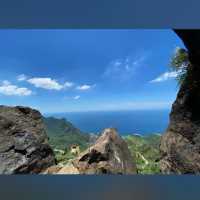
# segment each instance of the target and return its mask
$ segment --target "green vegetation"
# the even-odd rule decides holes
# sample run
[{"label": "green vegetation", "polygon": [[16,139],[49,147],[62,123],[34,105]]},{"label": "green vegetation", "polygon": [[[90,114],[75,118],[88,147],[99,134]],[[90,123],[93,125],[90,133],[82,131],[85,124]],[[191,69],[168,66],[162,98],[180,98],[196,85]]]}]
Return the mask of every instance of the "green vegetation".
[{"label": "green vegetation", "polygon": [[136,164],[138,171],[139,174],[159,174],[160,172],[158,161],[160,157],[159,148],[160,140],[161,136],[157,134],[153,134],[151,135],[146,136],[134,135],[129,135],[125,137],[124,138],[127,143],[132,155],[135,159],[136,160]]},{"label": "green vegetation", "polygon": [[71,123],[64,119],[57,119],[53,117],[43,118],[45,124],[46,130],[49,137],[49,142],[53,149],[56,157],[57,162],[63,164],[74,158],[74,155],[70,153],[70,146],[75,144],[79,146],[81,151],[85,150],[89,145],[90,139],[90,138],[89,134],[81,132],[80,130],[74,127]]},{"label": "green vegetation", "polygon": [[89,138],[86,137],[88,136],[75,134],[71,133],[73,134],[60,135],[56,136],[50,136],[49,138],[49,142],[53,149],[58,149],[66,151],[68,151],[70,150],[70,146],[74,144],[79,145],[81,150],[83,150],[87,148],[89,144]]},{"label": "green vegetation", "polygon": [[181,48],[177,48],[174,54],[171,59],[170,66],[172,69],[172,70],[177,72],[178,74],[177,78],[176,78],[180,86],[182,84],[185,79],[187,70],[187,68],[189,64],[188,52],[185,49]]},{"label": "green vegetation", "polygon": [[44,118],[44,121],[46,128],[47,133],[49,137],[49,141],[51,146],[55,149],[59,149],[61,150],[68,151],[69,150],[71,145],[75,144],[80,146],[81,149],[84,149],[88,147],[90,137],[89,134],[81,132],[80,130],[74,127],[71,123],[64,119],[58,119],[51,117],[47,117],[49,118]]},{"label": "green vegetation", "polygon": [[58,163],[64,165],[68,163],[68,162],[74,158],[75,158],[75,155],[71,154],[71,152],[64,151],[66,152],[63,154],[55,151],[55,155],[57,162]]},{"label": "green vegetation", "polygon": [[64,118],[58,119],[59,118],[49,117],[44,117],[43,119],[49,136],[54,136],[66,134],[73,134],[73,133],[77,134],[81,135],[79,134],[84,134],[84,133],[75,127],[74,128],[73,124],[68,121]]}]

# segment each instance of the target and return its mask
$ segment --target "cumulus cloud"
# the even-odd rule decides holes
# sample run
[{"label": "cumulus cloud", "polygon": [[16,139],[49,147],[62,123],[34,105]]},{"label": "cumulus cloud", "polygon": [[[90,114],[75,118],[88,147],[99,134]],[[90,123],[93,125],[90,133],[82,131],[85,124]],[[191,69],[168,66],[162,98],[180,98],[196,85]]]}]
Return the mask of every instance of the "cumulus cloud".
[{"label": "cumulus cloud", "polygon": [[32,94],[32,91],[27,88],[23,87],[19,87],[16,85],[11,84],[9,81],[5,80],[0,86],[0,93],[4,95],[11,96],[28,96]]},{"label": "cumulus cloud", "polygon": [[179,71],[166,72],[162,74],[156,78],[150,81],[150,83],[162,82],[165,81],[176,78],[182,71],[183,70],[177,70]]},{"label": "cumulus cloud", "polygon": [[38,88],[41,88],[49,90],[59,90],[67,88],[71,88],[71,87],[75,85],[73,84],[75,83],[71,82],[66,81],[66,82],[62,84],[60,83],[56,80],[49,77],[35,77],[29,78],[24,74],[19,74],[21,75],[17,76],[17,80],[20,81],[25,81],[33,85]]},{"label": "cumulus cloud", "polygon": [[40,88],[51,90],[59,90],[63,89],[63,85],[59,84],[56,80],[49,78],[43,78],[37,77],[39,78],[32,78],[27,80],[27,82],[28,82],[34,85],[35,87]]},{"label": "cumulus cloud", "polygon": [[124,58],[111,61],[110,63],[105,70],[103,74],[103,77],[120,80],[122,81],[130,79],[134,75],[137,68],[143,64],[147,56],[143,52],[142,56],[131,56]]},{"label": "cumulus cloud", "polygon": [[22,74],[18,76],[17,75],[17,80],[20,81],[25,81],[27,78],[27,76],[23,74]]},{"label": "cumulus cloud", "polygon": [[96,86],[94,85],[89,85],[85,84],[83,85],[77,86],[76,89],[78,90],[82,90],[82,91],[91,89],[92,88]]},{"label": "cumulus cloud", "polygon": [[63,89],[72,87],[74,84],[71,82],[66,82],[63,84],[59,83],[57,80],[47,77],[36,77],[28,79],[26,81],[31,84],[38,88],[41,88],[49,90],[58,90],[58,91]]},{"label": "cumulus cloud", "polygon": [[74,96],[74,100],[76,100],[80,99],[80,96],[78,95],[76,96]]}]

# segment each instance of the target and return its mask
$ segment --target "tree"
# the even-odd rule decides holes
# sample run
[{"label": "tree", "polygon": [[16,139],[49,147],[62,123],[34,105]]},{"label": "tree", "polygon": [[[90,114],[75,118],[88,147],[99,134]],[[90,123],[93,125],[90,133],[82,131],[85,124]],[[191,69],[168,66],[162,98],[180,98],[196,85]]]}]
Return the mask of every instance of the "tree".
[{"label": "tree", "polygon": [[190,64],[188,56],[188,54],[187,50],[183,49],[184,48],[177,47],[174,54],[171,59],[170,63],[170,67],[175,71],[177,72],[177,76],[176,78],[180,86],[182,84],[185,79],[188,65]]}]

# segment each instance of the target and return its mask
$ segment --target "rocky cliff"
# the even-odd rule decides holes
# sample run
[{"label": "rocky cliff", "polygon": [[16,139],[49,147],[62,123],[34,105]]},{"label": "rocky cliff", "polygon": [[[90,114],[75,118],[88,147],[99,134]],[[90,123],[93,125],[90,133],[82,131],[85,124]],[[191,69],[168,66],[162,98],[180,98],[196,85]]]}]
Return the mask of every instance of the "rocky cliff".
[{"label": "rocky cliff", "polygon": [[33,174],[38,173],[50,166],[55,164],[55,160],[54,155],[52,150],[48,144],[48,138],[46,134],[41,114],[37,111],[26,107],[12,107],[0,106],[0,174],[10,174],[29,173]]},{"label": "rocky cliff", "polygon": [[172,110],[170,116],[170,123],[166,132],[162,137],[160,149],[161,149],[162,158],[160,162],[161,171],[164,173],[178,173],[182,174],[191,173],[200,173],[200,30],[174,30],[183,41],[188,51],[190,63],[188,67],[186,79],[181,86],[176,99],[172,107]]}]

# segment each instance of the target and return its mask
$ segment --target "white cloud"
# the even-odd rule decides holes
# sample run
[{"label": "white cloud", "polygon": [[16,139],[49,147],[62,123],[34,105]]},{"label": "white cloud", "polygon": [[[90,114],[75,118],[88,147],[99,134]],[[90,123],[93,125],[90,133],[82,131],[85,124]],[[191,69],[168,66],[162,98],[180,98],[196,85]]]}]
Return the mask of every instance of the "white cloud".
[{"label": "white cloud", "polygon": [[180,70],[178,71],[166,72],[162,74],[156,78],[150,81],[150,83],[154,83],[159,82],[167,81],[167,80],[176,78],[182,71]]},{"label": "white cloud", "polygon": [[65,87],[69,88],[73,86],[75,84],[72,82],[65,82],[64,84],[64,88]]},{"label": "white cloud", "polygon": [[78,95],[76,96],[74,96],[74,100],[76,100],[80,99],[80,96]]},{"label": "white cloud", "polygon": [[18,76],[17,75],[17,80],[20,81],[25,81],[27,78],[27,76],[23,74],[22,74]]},{"label": "white cloud", "polygon": [[49,90],[61,90],[66,88],[70,88],[75,84],[72,82],[66,82],[63,84],[60,83],[56,80],[49,77],[35,77],[27,79],[29,78],[26,75],[22,74],[18,76],[17,75],[17,80],[20,81],[26,81],[31,84],[38,88],[41,88]]},{"label": "white cloud", "polygon": [[83,90],[81,91],[85,90],[88,90],[94,87],[95,87],[95,85],[91,85],[83,84],[85,85],[77,86],[76,89],[79,90]]},{"label": "white cloud", "polygon": [[63,89],[63,86],[56,81],[56,80],[49,78],[43,78],[37,77],[39,78],[35,77],[37,78],[32,78],[27,80],[27,81],[35,86],[35,87],[40,88],[51,90],[59,90]]},{"label": "white cloud", "polygon": [[5,80],[0,86],[0,93],[4,95],[11,96],[28,96],[32,94],[32,91],[27,88],[23,87],[19,87],[10,83],[9,81]]},{"label": "white cloud", "polygon": [[128,80],[135,74],[137,68],[141,66],[144,62],[147,56],[146,53],[143,53],[142,56],[131,56],[120,59],[114,60],[110,62],[110,63],[105,70],[103,74],[103,78],[104,77],[111,79],[116,79],[121,81]]},{"label": "white cloud", "polygon": [[5,86],[12,84],[7,80],[5,80],[1,83]]}]

